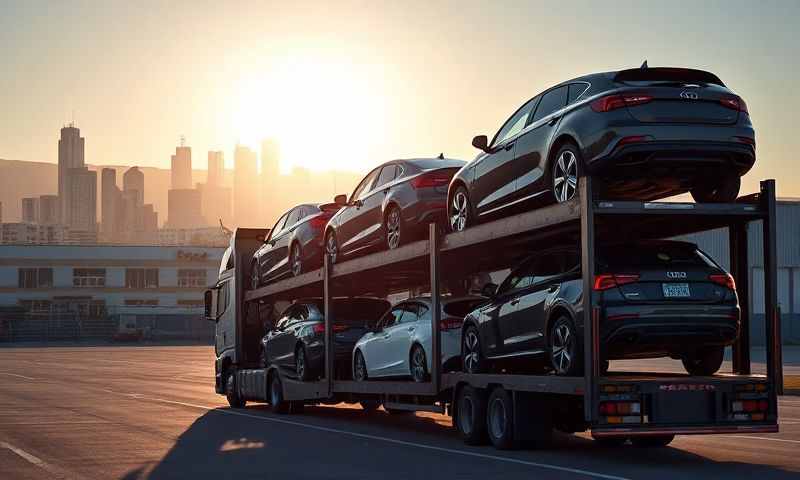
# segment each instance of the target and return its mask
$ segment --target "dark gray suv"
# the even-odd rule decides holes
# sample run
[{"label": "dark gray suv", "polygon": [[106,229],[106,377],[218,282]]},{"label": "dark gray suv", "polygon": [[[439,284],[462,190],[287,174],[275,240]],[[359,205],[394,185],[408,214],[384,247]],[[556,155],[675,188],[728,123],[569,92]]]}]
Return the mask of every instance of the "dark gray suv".
[{"label": "dark gray suv", "polygon": [[510,214],[517,210],[570,200],[576,193],[578,175],[589,174],[603,179],[604,198],[652,200],[689,191],[698,202],[727,202],[737,199],[741,178],[755,162],[755,136],[745,102],[724,85],[716,75],[704,71],[679,68],[640,68],[584,76],[556,85],[528,101],[507,120],[490,141],[483,135],[473,138],[473,145],[483,151],[451,179],[448,195],[449,225],[454,232],[490,217]]}]

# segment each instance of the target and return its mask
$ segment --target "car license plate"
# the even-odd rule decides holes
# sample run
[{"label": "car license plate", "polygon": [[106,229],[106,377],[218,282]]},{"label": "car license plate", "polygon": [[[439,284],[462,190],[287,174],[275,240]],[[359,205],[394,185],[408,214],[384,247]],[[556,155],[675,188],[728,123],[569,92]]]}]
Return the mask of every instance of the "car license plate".
[{"label": "car license plate", "polygon": [[663,295],[666,298],[685,298],[690,297],[690,291],[688,283],[662,283]]}]

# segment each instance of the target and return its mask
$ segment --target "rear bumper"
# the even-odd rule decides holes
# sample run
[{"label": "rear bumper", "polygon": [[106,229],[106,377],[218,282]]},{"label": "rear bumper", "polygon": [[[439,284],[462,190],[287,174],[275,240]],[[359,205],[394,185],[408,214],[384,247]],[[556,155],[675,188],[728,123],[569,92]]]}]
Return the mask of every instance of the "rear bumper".
[{"label": "rear bumper", "polygon": [[593,428],[591,431],[592,436],[598,438],[621,437],[641,437],[663,435],[729,434],[762,433],[776,433],[780,430],[777,424],[770,425],[701,426],[693,427],[626,427],[604,428]]}]

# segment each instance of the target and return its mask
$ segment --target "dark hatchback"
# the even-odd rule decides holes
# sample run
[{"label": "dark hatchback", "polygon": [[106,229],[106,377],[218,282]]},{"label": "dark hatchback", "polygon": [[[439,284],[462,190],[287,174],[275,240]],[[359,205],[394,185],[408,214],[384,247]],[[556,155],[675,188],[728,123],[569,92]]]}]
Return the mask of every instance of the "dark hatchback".
[{"label": "dark hatchback", "polygon": [[[324,301],[318,297],[296,301],[283,312],[273,328],[262,339],[262,363],[265,367],[273,365],[279,368],[282,374],[304,381],[313,380],[324,374]],[[351,358],[354,345],[365,333],[373,329],[380,318],[391,307],[387,300],[367,297],[333,299],[333,307],[336,317],[332,327],[334,339],[337,377],[341,379],[351,375]]]},{"label": "dark hatchback", "polygon": [[449,224],[452,230],[459,231],[488,217],[510,214],[515,210],[571,200],[576,193],[578,176],[586,174],[602,178],[607,198],[649,200],[690,192],[698,202],[732,201],[737,197],[741,178],[755,163],[755,134],[744,100],[734,93],[714,74],[698,70],[678,68],[640,68],[588,75],[564,82],[545,91],[526,102],[507,120],[490,141],[484,135],[473,138],[473,145],[483,151],[452,178],[448,199]]},{"label": "dark hatchback", "polygon": [[[733,343],[739,332],[739,304],[732,277],[692,243],[672,241],[649,241],[636,244],[600,247],[594,287],[601,308],[600,329],[600,352],[602,360],[663,357],[681,358],[688,373],[695,375],[711,375],[719,369],[722,362],[724,347]],[[492,302],[467,316],[462,337],[462,363],[466,372],[475,373],[501,366],[513,370],[546,368],[562,375],[579,375],[582,371],[583,322],[582,301],[583,287],[580,270],[580,256],[578,248],[558,248],[533,255],[510,274],[498,289],[488,284],[486,294],[492,294]]]},{"label": "dark hatchback", "polygon": [[281,216],[269,233],[264,243],[254,254],[251,266],[251,288],[255,289],[268,282],[287,276],[295,276],[321,267],[323,260],[323,232],[330,218],[342,207],[338,203],[308,204],[296,206]]},{"label": "dark hatchback", "polygon": [[392,249],[428,233],[428,223],[436,223],[446,228],[446,202],[448,186],[453,175],[464,165],[464,161],[440,157],[433,158],[397,160],[385,163],[374,169],[363,178],[350,197],[346,205],[331,218],[325,234],[326,250],[335,262],[373,249]]}]

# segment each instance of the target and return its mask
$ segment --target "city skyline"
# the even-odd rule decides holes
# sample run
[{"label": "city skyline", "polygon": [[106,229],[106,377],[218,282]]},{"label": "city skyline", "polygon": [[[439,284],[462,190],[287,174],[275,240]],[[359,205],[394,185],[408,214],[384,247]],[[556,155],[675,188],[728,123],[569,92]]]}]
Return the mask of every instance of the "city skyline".
[{"label": "city skyline", "polygon": [[[470,159],[478,152],[469,143],[475,134],[492,134],[520,103],[553,84],[586,73],[638,66],[646,58],[651,65],[684,66],[711,70],[747,101],[757,131],[758,161],[743,181],[743,191],[756,191],[758,179],[779,177],[778,194],[800,195],[800,171],[790,167],[800,142],[792,132],[792,113],[800,103],[788,84],[800,69],[791,20],[800,14],[797,2],[758,4],[715,2],[642,5],[633,2],[611,12],[605,6],[581,1],[559,12],[535,2],[508,2],[488,9],[472,3],[458,6],[445,2],[414,8],[407,5],[369,5],[345,2],[337,6],[337,22],[328,21],[328,8],[300,8],[281,4],[243,5],[239,9],[208,3],[169,3],[149,7],[113,2],[52,4],[46,14],[23,2],[0,5],[0,44],[9,70],[19,72],[0,87],[0,99],[7,112],[1,120],[0,158],[53,162],[55,157],[47,147],[54,129],[73,117],[92,136],[86,163],[168,167],[165,155],[183,134],[198,152],[224,150],[227,169],[231,167],[236,143],[256,149],[264,138],[274,138],[281,144],[283,173],[298,165],[320,171],[330,167],[363,174],[370,167],[390,159],[429,156],[444,152],[448,157]],[[557,48],[541,38],[558,38],[559,25],[571,24],[574,33]],[[331,119],[314,125],[315,142],[305,142],[310,118]],[[613,35],[599,33],[600,26],[612,20],[620,27]],[[237,25],[237,35],[230,35],[227,25]],[[204,36],[192,34],[202,24]],[[638,21],[656,16],[661,22]],[[41,99],[33,109],[30,98]],[[694,15],[682,14],[690,6]]]}]

